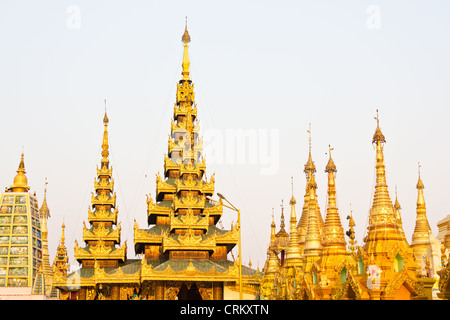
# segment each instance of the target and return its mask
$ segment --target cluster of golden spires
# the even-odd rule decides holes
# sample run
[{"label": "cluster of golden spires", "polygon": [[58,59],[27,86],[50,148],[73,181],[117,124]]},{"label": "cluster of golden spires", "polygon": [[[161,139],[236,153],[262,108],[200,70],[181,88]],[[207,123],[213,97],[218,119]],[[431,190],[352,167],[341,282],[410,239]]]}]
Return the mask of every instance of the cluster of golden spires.
[{"label": "cluster of golden spires", "polygon": [[[322,217],[317,195],[316,167],[312,159],[311,126],[309,124],[309,150],[308,159],[304,166],[306,185],[301,215],[297,221],[293,178],[288,233],[285,228],[284,205],[282,200],[280,230],[276,233],[276,223],[272,218],[270,241],[263,273],[246,267],[243,281],[236,261],[227,261],[227,256],[238,242],[238,226],[232,225],[231,231],[215,227],[222,217],[224,203],[220,200],[216,203],[208,198],[214,194],[214,174],[208,181],[205,175],[206,168],[199,131],[193,84],[190,77],[188,47],[191,40],[186,24],[182,40],[184,48],[181,79],[177,85],[176,100],[168,144],[168,153],[164,157],[164,175],[156,176],[156,200],[147,195],[147,215],[149,228],[141,230],[135,220],[134,231],[134,246],[141,259],[133,260],[127,258],[127,243],[121,244],[121,233],[111,168],[109,162],[108,117],[105,109],[100,169],[98,167],[88,215],[89,229],[83,222],[83,248],[75,241],[75,259],[82,265],[80,270],[70,273],[63,224],[61,238],[52,268],[49,261],[47,220],[50,216],[47,200],[47,180],[45,184],[44,198],[40,210],[42,238],[42,261],[38,277],[45,279],[45,288],[41,288],[49,297],[55,289],[60,290],[60,299],[175,299],[180,298],[225,299],[225,292],[235,291],[243,284],[246,295],[266,299],[431,299],[431,289],[436,280],[429,268],[430,250],[433,239],[427,217],[419,163],[418,191],[416,224],[410,245],[407,241],[401,221],[401,207],[396,196],[395,205],[391,201],[386,180],[383,149],[386,140],[381,130],[377,109],[377,125],[372,141],[376,148],[376,184],[368,220],[367,233],[361,246],[356,246],[353,213],[348,214],[349,230],[344,233],[336,198],[336,180],[337,168],[332,157],[333,148],[329,147],[329,159],[324,171],[328,175],[325,221]],[[29,190],[22,153],[18,171],[8,192],[25,192]],[[450,272],[444,252],[440,269],[441,278],[439,286],[444,297],[448,297]],[[349,236],[349,250],[344,236]]]},{"label": "cluster of golden spires", "polygon": [[[323,222],[317,200],[315,174],[316,170],[311,153],[311,125],[309,129],[309,156],[304,168],[307,180],[302,214],[297,224],[295,209],[296,201],[292,193],[291,206],[290,235],[284,231],[284,213],[282,209],[280,230],[277,234],[274,220],[271,225],[271,237],[260,291],[262,299],[373,299],[432,299],[432,285],[436,282],[436,274],[444,265],[434,260],[435,267],[431,271],[430,260],[436,257],[436,240],[433,236],[427,219],[423,192],[424,186],[420,176],[420,164],[419,170],[416,226],[413,233],[411,245],[407,242],[403,229],[398,198],[393,205],[390,198],[386,179],[383,148],[386,141],[380,127],[377,109],[377,125],[372,141],[376,149],[376,183],[371,207],[368,219],[367,233],[362,246],[356,246],[353,216],[352,212],[346,217],[349,221],[349,230],[344,233],[336,200],[336,178],[337,168],[332,158],[333,147],[329,146],[329,159],[325,169],[328,176],[327,203],[325,213],[325,222]],[[348,251],[345,233],[350,238]]]}]

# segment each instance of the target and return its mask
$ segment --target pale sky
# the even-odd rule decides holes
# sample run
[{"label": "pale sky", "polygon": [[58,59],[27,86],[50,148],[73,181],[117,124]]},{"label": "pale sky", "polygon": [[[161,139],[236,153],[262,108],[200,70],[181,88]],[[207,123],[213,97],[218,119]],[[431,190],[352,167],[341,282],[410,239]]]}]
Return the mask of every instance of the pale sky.
[{"label": "pale sky", "polygon": [[[204,1],[106,1],[5,1],[0,3],[0,106],[1,150],[0,180],[3,188],[11,185],[19,163],[23,145],[29,185],[42,204],[45,176],[48,180],[49,246],[52,264],[60,236],[63,219],[66,226],[66,243],[72,270],[79,268],[73,257],[74,240],[82,244],[82,227],[87,218],[90,196],[100,159],[105,98],[109,120],[110,155],[122,229],[122,243],[127,240],[129,258],[134,258],[133,223],[135,218],[141,228],[147,228],[146,193],[155,197],[155,173],[163,171],[163,156],[166,152],[177,82],[181,77],[182,37],[186,15],[191,41],[189,51],[200,124],[204,136],[208,178],[215,172],[216,189],[241,210],[243,237],[243,263],[264,266],[273,208],[278,231],[281,199],[284,199],[287,230],[290,211],[291,175],[294,179],[297,218],[300,217],[306,183],[303,168],[308,156],[308,124],[312,125],[312,153],[317,169],[318,197],[323,217],[326,202],[327,176],[324,172],[329,144],[334,148],[333,157],[338,170],[336,181],[338,205],[344,230],[348,229],[347,217],[351,202],[359,246],[365,234],[375,179],[375,151],[370,143],[377,124],[374,117],[379,108],[381,129],[387,140],[384,151],[388,186],[394,201],[396,184],[402,211],[403,226],[409,242],[415,225],[418,169],[420,161],[428,219],[436,237],[438,221],[450,213],[449,204],[450,152],[448,147],[450,107],[450,3],[446,1],[228,1],[224,3]],[[215,158],[207,150],[227,150],[215,140],[208,145],[206,137],[212,132],[226,135],[240,130],[257,136],[256,158],[244,156],[243,161]],[[269,160],[277,169],[268,175],[261,172],[268,166],[263,157],[264,142],[273,152]],[[225,210],[222,221],[227,230],[236,218],[235,212]]]}]

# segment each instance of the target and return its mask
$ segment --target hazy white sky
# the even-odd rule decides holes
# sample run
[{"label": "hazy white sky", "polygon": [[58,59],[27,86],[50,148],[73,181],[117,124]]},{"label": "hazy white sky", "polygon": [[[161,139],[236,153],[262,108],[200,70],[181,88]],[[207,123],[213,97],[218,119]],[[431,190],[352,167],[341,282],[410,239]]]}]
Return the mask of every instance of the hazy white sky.
[{"label": "hazy white sky", "polygon": [[[323,171],[327,162],[328,144],[334,146],[333,157],[338,169],[336,184],[341,219],[345,229],[351,201],[359,246],[364,237],[374,184],[375,151],[371,143],[376,124],[376,109],[380,109],[380,126],[386,138],[385,157],[388,184],[394,200],[397,185],[405,232],[410,242],[415,223],[417,191],[417,162],[421,162],[428,219],[436,236],[436,223],[449,213],[450,152],[448,148],[450,89],[450,3],[446,1],[228,1],[224,4],[210,1],[110,1],[97,2],[73,0],[69,1],[10,1],[0,3],[0,107],[1,149],[0,182],[5,187],[11,185],[24,146],[26,168],[29,184],[42,203],[45,176],[48,180],[48,204],[51,210],[49,244],[52,263],[60,236],[63,219],[66,225],[66,244],[73,270],[79,265],[73,259],[74,240],[82,244],[82,227],[87,215],[97,167],[100,163],[104,108],[103,99],[107,99],[110,147],[123,241],[127,240],[130,258],[134,257],[133,238],[133,219],[146,229],[146,193],[155,196],[155,173],[163,171],[163,155],[166,151],[177,81],[181,78],[182,37],[186,15],[192,41],[189,49],[199,117],[204,136],[208,178],[215,172],[216,191],[224,194],[242,212],[243,260],[246,265],[250,256],[255,267],[265,262],[273,207],[278,229],[281,199],[285,202],[285,216],[290,214],[291,180],[293,175],[298,219],[301,212],[305,187],[303,168],[308,152],[308,123],[312,123],[312,153],[317,169],[318,195],[322,213],[326,202],[326,175]],[[240,130],[256,137],[257,146],[241,159],[227,159],[216,154],[226,153],[226,138]],[[225,210],[222,224],[228,229],[236,213]],[[268,163],[277,169],[269,174],[262,174]],[[263,157],[268,146],[270,158]]]}]

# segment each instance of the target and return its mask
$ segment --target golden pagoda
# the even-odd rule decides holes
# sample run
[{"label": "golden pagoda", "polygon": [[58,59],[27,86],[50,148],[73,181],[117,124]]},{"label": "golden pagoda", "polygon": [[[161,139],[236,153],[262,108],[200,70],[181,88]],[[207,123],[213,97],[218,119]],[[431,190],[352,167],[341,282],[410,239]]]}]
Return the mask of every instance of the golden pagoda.
[{"label": "golden pagoda", "polygon": [[[310,216],[313,216],[317,222],[318,231],[321,236],[324,224],[321,214],[316,192],[317,185],[315,181],[315,176],[316,168],[314,163],[312,159],[311,144],[311,124],[309,124],[309,130],[307,131],[309,134],[309,153],[307,162],[304,166],[304,172],[306,176],[306,186],[304,198],[304,202],[301,216],[298,223],[298,232],[299,242],[302,254],[305,247],[307,230]],[[312,190],[313,196],[311,193],[310,186],[312,186],[314,190]],[[315,210],[310,212],[311,209]],[[311,202],[310,199],[314,199]]]},{"label": "golden pagoda", "polygon": [[328,299],[335,294],[341,284],[346,282],[348,273],[354,268],[354,261],[350,254],[346,248],[347,244],[344,235],[344,230],[342,226],[336,200],[336,186],[335,182],[337,169],[332,158],[331,152],[333,148],[329,147],[329,159],[325,171],[328,175],[328,184],[327,199],[326,216],[322,241],[323,247],[321,257],[318,263],[319,267],[318,269],[319,277],[317,293],[321,299]]},{"label": "golden pagoda", "polygon": [[[307,274],[319,258],[322,252],[322,237],[321,235],[319,221],[316,208],[317,208],[317,193],[316,195],[317,184],[315,180],[315,176],[312,174],[308,181],[307,188],[309,195],[308,201],[307,220],[307,225],[305,239],[305,243],[303,253],[303,260],[304,270]],[[313,278],[316,276],[314,274]]]},{"label": "golden pagoda", "polygon": [[[134,233],[135,252],[143,256],[141,279],[152,288],[152,298],[157,300],[188,299],[220,300],[225,298],[225,287],[232,296],[238,292],[238,263],[228,260],[227,255],[238,242],[238,230],[236,226],[229,230],[223,230],[216,226],[222,216],[223,206],[221,199],[218,203],[209,202],[207,198],[213,195],[215,182],[214,175],[208,181],[205,175],[206,163],[203,156],[202,139],[199,135],[199,122],[197,116],[197,106],[195,102],[194,85],[190,77],[188,47],[191,39],[186,26],[182,39],[184,50],[182,64],[182,77],[177,86],[176,98],[168,143],[168,153],[164,157],[164,176],[158,174],[156,178],[156,197],[154,201],[148,194],[147,203],[149,229],[141,229],[135,222]],[[246,279],[243,284],[250,281],[249,286],[244,286],[245,294],[256,295],[255,287],[260,283],[256,280]],[[243,267],[244,276],[259,275],[255,270]]]},{"label": "golden pagoda", "polygon": [[402,226],[397,216],[396,210],[390,198],[386,178],[383,149],[386,141],[379,125],[379,118],[377,114],[377,127],[374,135],[372,141],[376,148],[376,182],[372,206],[370,210],[368,222],[367,233],[364,239],[364,246],[362,247],[364,254],[360,255],[363,265],[377,274],[373,278],[366,281],[367,292],[371,299],[389,299],[398,298],[405,299],[417,294],[415,289],[417,264],[415,263],[412,251],[405,237]]},{"label": "golden pagoda", "polygon": [[67,253],[67,249],[65,245],[65,235],[64,233],[65,225],[63,222],[62,227],[62,232],[60,242],[57,248],[57,251],[55,259],[53,263],[53,271],[59,273],[66,276],[69,270],[69,263]]},{"label": "golden pagoda", "polygon": [[296,200],[294,196],[293,187],[293,177],[292,180],[292,194],[290,202],[291,207],[290,218],[290,225],[289,244],[286,250],[286,267],[300,270],[302,264],[302,255],[300,246],[299,241],[297,225],[296,211],[295,210]]},{"label": "golden pagoda", "polygon": [[356,267],[348,276],[347,281],[343,286],[352,289],[345,292],[341,290],[339,298],[344,299],[358,299],[385,300],[394,299],[398,300],[421,299],[431,299],[431,287],[436,280],[426,277],[420,277],[420,269],[414,256],[413,249],[407,242],[403,228],[400,212],[401,208],[397,198],[394,205],[391,201],[387,185],[383,151],[386,140],[380,128],[377,109],[377,126],[372,141],[376,148],[376,183],[373,198],[373,202],[369,214],[367,233],[363,240],[365,245],[358,248],[354,255]]},{"label": "golden pagoda", "polygon": [[416,261],[422,264],[422,255],[426,255],[430,244],[429,233],[431,230],[426,214],[426,208],[423,190],[425,188],[420,176],[420,163],[419,165],[419,171],[418,182],[416,186],[418,192],[416,212],[416,222],[414,230],[412,237],[411,247],[413,247],[413,253],[415,257]]},{"label": "golden pagoda", "polygon": [[271,235],[270,240],[267,252],[267,258],[265,264],[263,268],[263,276],[260,283],[260,298],[268,300],[275,300],[278,294],[276,286],[276,278],[278,278],[281,264],[281,262],[276,253],[276,250],[274,250],[274,245],[276,238],[276,225],[274,219],[274,214],[272,208],[272,212]]},{"label": "golden pagoda", "polygon": [[[267,253],[267,259],[263,269],[264,275],[260,280],[260,286],[261,288],[260,295],[262,299],[287,299],[292,293],[290,289],[290,280],[295,278],[293,276],[300,266],[301,260],[300,251],[299,245],[294,243],[295,239],[295,234],[293,240],[286,231],[285,228],[284,205],[282,200],[281,208],[280,223],[280,230],[276,233],[276,225],[273,218],[271,226],[271,237]],[[295,199],[292,195],[291,202],[291,209],[290,230],[296,229]]]},{"label": "golden pagoda", "polygon": [[114,247],[120,243],[120,225],[114,230],[117,219],[116,197],[113,191],[112,170],[109,166],[107,129],[108,119],[105,113],[101,168],[97,170],[95,185],[96,195],[92,195],[92,210],[88,216],[92,228],[83,228],[83,239],[87,244],[84,249],[75,244],[75,257],[82,265],[81,269],[66,275],[62,272],[56,272],[54,280],[61,292],[61,297],[67,299],[123,300],[127,299],[170,300],[198,299],[207,300],[234,299],[239,298],[241,286],[244,299],[255,298],[259,291],[260,272],[242,265],[242,283],[240,283],[239,262],[228,260],[227,256],[237,243],[239,227],[235,223],[229,231],[215,226],[221,219],[224,204],[221,200],[216,203],[206,198],[214,194],[214,175],[208,180],[205,175],[206,167],[199,130],[193,83],[190,77],[188,47],[190,36],[186,27],[182,39],[184,50],[182,65],[182,77],[177,85],[176,100],[168,143],[168,153],[164,157],[164,176],[158,174],[156,178],[156,197],[147,196],[147,213],[148,229],[140,229],[136,221],[134,225],[134,246],[138,259],[126,259],[126,244],[120,248]]}]

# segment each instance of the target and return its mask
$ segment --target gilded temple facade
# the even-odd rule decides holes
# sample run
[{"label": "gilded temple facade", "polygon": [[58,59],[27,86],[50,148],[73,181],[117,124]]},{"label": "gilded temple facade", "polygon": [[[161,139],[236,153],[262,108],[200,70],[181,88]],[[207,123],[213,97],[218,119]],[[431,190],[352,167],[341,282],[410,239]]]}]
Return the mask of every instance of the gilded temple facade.
[{"label": "gilded temple facade", "polygon": [[117,221],[116,195],[113,191],[112,168],[109,167],[108,118],[105,113],[101,167],[97,169],[97,178],[95,182],[95,192],[92,196],[92,208],[88,213],[89,229],[84,224],[83,231],[84,248],[75,243],[75,259],[81,264],[81,268],[73,273],[55,272],[54,281],[56,287],[61,289],[61,299],[79,299],[83,300],[100,299],[122,300],[131,299],[166,300],[207,300],[238,299],[242,287],[243,299],[255,299],[259,291],[260,272],[242,265],[242,286],[239,282],[239,266],[237,261],[228,260],[228,255],[238,242],[238,225],[233,225],[230,231],[216,226],[224,213],[222,200],[216,202],[208,200],[214,193],[214,175],[208,180],[205,174],[206,164],[203,154],[193,83],[190,77],[188,47],[190,36],[186,28],[182,38],[184,49],[182,65],[182,78],[178,83],[168,144],[168,151],[164,158],[164,173],[156,176],[156,197],[147,196],[147,214],[148,228],[141,229],[135,220],[134,229],[134,249],[140,259],[126,259],[126,243],[120,246],[120,226]]},{"label": "gilded temple facade", "polygon": [[[337,170],[331,155],[332,148],[330,147],[329,160],[325,170],[328,176],[327,203],[324,223],[318,208],[315,177],[316,168],[311,155],[311,135],[309,157],[304,169],[307,181],[302,214],[296,227],[295,200],[292,194],[291,209],[290,234],[285,233],[282,220],[280,232],[276,233],[274,221],[272,222],[270,243],[268,249],[268,257],[263,270],[264,275],[261,281],[261,299],[312,299],[316,300],[343,299],[362,299],[366,300],[395,299],[403,300],[416,299],[434,299],[445,296],[442,292],[448,289],[448,267],[445,261],[446,253],[440,254],[439,243],[433,236],[427,220],[423,190],[424,186],[419,173],[417,186],[418,194],[416,224],[411,243],[406,240],[401,217],[401,207],[397,198],[394,204],[390,197],[386,180],[383,149],[386,141],[379,125],[379,120],[377,115],[377,126],[372,142],[376,150],[376,182],[371,209],[369,213],[367,231],[362,247],[356,245],[352,212],[348,217],[350,229],[344,233],[336,202],[336,186],[335,182]],[[348,245],[344,234],[350,238]],[[284,257],[284,252],[294,253]],[[438,285],[441,292],[436,293]]]}]

